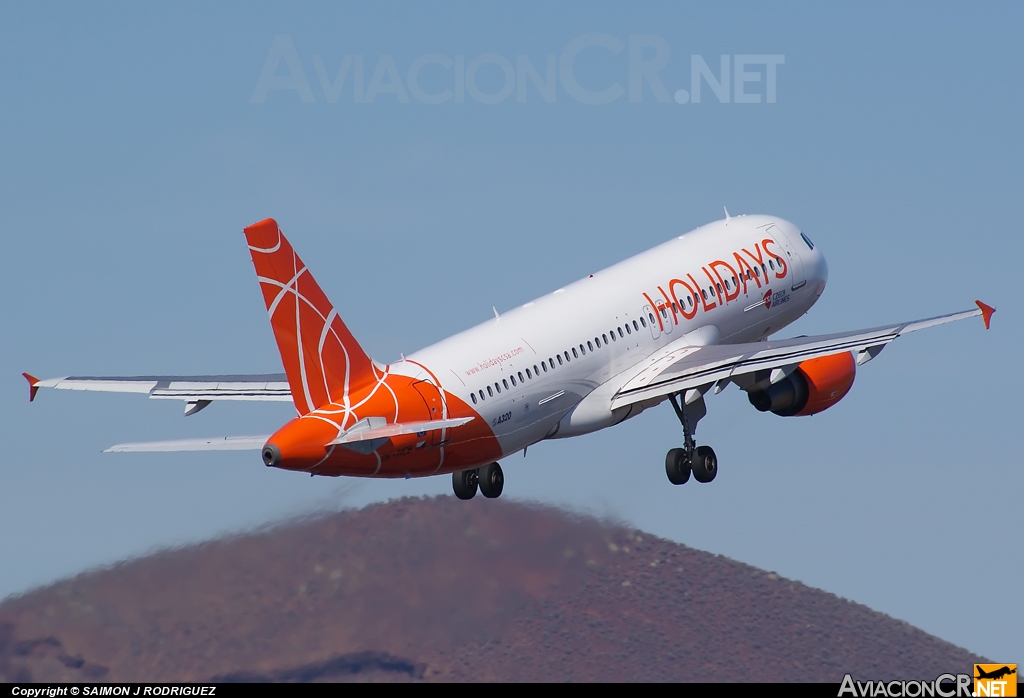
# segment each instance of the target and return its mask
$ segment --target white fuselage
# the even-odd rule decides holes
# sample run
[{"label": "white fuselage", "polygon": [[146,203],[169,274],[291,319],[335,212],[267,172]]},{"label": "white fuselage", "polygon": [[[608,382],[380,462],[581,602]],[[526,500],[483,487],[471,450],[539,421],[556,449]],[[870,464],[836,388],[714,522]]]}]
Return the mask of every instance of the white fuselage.
[{"label": "white fuselage", "polygon": [[492,429],[505,456],[545,438],[573,436],[610,426],[638,413],[648,404],[610,411],[611,397],[642,360],[670,346],[760,341],[804,315],[823,292],[827,278],[825,258],[793,224],[776,217],[754,215],[734,217],[708,224],[424,349],[391,366],[394,373],[414,375],[426,366],[444,389],[471,404]]}]

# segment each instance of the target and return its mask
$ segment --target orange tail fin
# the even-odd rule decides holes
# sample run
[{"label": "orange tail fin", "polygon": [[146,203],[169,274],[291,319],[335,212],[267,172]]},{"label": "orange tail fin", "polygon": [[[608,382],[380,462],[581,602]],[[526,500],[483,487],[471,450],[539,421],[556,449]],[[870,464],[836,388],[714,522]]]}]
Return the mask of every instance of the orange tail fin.
[{"label": "orange tail fin", "polygon": [[372,361],[359,345],[273,219],[266,219],[244,229],[254,265],[296,408],[301,415],[333,402],[343,403],[349,392],[375,379]]}]

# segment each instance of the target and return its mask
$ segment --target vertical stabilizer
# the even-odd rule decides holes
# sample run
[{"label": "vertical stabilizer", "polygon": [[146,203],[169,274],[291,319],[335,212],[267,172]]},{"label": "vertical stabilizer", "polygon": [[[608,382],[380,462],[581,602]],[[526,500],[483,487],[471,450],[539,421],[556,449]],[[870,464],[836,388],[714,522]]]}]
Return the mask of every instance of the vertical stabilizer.
[{"label": "vertical stabilizer", "polygon": [[301,415],[330,403],[346,403],[349,392],[375,379],[371,360],[359,345],[310,273],[284,236],[275,220],[267,219],[247,227],[244,231],[296,408]]}]

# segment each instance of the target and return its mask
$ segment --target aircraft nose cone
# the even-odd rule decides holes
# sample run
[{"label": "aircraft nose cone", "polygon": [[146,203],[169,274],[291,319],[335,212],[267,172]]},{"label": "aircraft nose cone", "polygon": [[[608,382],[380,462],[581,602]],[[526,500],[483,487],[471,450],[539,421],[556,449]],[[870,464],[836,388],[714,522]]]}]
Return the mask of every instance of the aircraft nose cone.
[{"label": "aircraft nose cone", "polygon": [[272,443],[267,443],[262,450],[262,457],[264,462],[267,467],[273,467],[277,466],[281,458],[281,453],[279,447]]}]

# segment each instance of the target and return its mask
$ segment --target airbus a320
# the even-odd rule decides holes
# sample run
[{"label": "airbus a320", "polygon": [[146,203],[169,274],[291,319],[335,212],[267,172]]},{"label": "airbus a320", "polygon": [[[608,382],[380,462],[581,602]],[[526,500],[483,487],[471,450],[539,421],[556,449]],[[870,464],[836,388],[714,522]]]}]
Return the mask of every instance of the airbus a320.
[{"label": "airbus a320", "polygon": [[188,416],[219,400],[292,401],[298,415],[270,435],[119,444],[106,450],[116,452],[258,449],[266,466],[323,476],[402,478],[450,474],[458,498],[499,497],[505,483],[499,460],[546,439],[567,438],[611,427],[667,401],[683,427],[681,443],[667,452],[664,467],[670,483],[712,482],[719,469],[713,448],[695,443],[696,426],[706,414],[705,396],[735,383],[757,410],[787,417],[811,415],[833,407],[850,391],[857,370],[901,334],[981,315],[987,329],[994,309],[978,300],[971,310],[864,330],[777,340],[770,338],[810,310],[826,288],[828,270],[822,251],[796,226],[775,216],[727,216],[512,310],[390,364],[373,361],[359,344],[272,218],[243,229],[284,368],[284,374],[212,376],[70,377],[41,380],[25,373],[33,400],[39,388],[145,393],[152,398],[184,400]]}]

